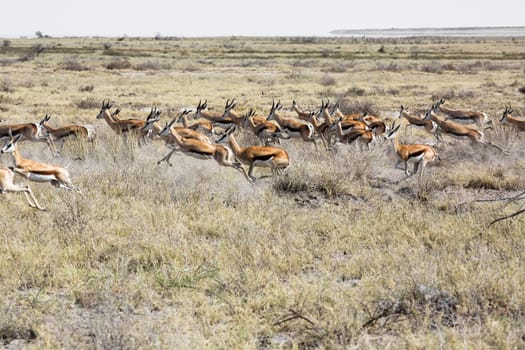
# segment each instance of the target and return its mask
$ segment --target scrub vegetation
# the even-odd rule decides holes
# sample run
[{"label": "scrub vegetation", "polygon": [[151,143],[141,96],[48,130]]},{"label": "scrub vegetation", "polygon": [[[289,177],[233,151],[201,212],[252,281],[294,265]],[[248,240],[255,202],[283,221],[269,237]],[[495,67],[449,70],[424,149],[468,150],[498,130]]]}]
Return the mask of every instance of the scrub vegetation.
[{"label": "scrub vegetation", "polygon": [[[0,123],[38,122],[48,113],[51,125],[92,124],[98,133],[94,142],[67,139],[56,157],[44,143],[21,142],[17,147],[23,157],[66,167],[81,194],[20,178],[16,181],[28,184],[47,211],[32,210],[20,194],[0,194],[0,344],[8,348],[161,349],[204,348],[392,349],[403,348],[517,349],[525,347],[525,217],[519,216],[490,225],[492,221],[521,209],[523,200],[507,200],[525,191],[525,135],[498,122],[508,105],[521,117],[525,98],[518,90],[525,85],[525,38],[420,38],[392,39],[292,37],[274,38],[184,38],[159,36],[155,38],[27,38],[5,40],[0,52]],[[283,175],[259,179],[252,184],[234,169],[175,153],[172,167],[156,162],[169,152],[163,142],[151,141],[142,147],[115,134],[98,115],[103,99],[110,99],[122,117],[145,118],[153,106],[161,110],[162,123],[205,100],[212,110],[223,111],[226,99],[237,99],[236,111],[267,115],[274,99],[289,108],[294,100],[305,110],[318,110],[322,100],[339,101],[342,111],[373,114],[402,123],[399,141],[433,144],[441,158],[428,166],[424,175],[407,177],[398,167],[391,142],[379,140],[368,150],[339,143],[332,152],[297,139],[280,141],[292,161]],[[398,120],[400,105],[423,112],[442,97],[458,108],[484,111],[493,122],[485,137],[509,149],[509,155],[445,135],[441,144],[423,130],[405,131],[406,120]],[[243,147],[260,143],[246,128],[236,138]],[[1,154],[0,167],[13,165],[10,155]],[[255,169],[256,176],[271,174],[269,169]]]}]

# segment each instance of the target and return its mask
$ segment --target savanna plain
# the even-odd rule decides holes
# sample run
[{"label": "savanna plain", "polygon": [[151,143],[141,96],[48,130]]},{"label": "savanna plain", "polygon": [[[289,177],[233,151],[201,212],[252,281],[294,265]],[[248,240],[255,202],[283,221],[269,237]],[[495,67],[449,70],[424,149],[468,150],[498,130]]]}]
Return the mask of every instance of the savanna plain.
[{"label": "savanna plain", "polygon": [[[26,158],[67,167],[80,193],[16,178],[29,185],[47,212],[30,208],[21,194],[0,194],[0,343],[4,348],[125,349],[304,349],[525,349],[525,217],[519,216],[489,224],[522,208],[521,192],[525,190],[525,136],[512,127],[499,124],[504,108],[510,105],[519,118],[525,100],[519,89],[525,85],[525,38],[424,38],[388,39],[344,38],[172,38],[50,38],[35,38],[4,39],[0,51],[0,123],[38,122],[49,113],[49,125],[92,124],[98,133],[94,142],[66,139],[55,156],[44,143],[20,142],[17,149]],[[280,146],[289,153],[291,164],[282,175],[272,177],[268,168],[256,168],[257,181],[249,183],[239,172],[210,160],[198,160],[176,152],[171,165],[156,162],[169,152],[163,142],[151,141],[139,147],[135,141],[116,135],[102,119],[96,119],[104,99],[109,99],[124,117],[145,118],[153,106],[161,110],[162,123],[205,100],[212,110],[223,111],[226,100],[235,98],[239,114],[252,110],[267,115],[274,99],[289,108],[294,100],[304,110],[317,110],[323,101],[339,102],[342,112],[370,113],[401,123],[400,142],[433,144],[441,157],[428,166],[423,176],[408,176],[397,167],[391,141],[378,140],[369,150],[338,143],[331,152],[296,139],[282,140]],[[406,121],[398,118],[401,104],[413,111],[425,110],[442,97],[457,108],[485,111],[494,124],[484,131],[486,138],[509,150],[509,156],[493,148],[445,136],[440,144],[426,131],[406,129]],[[260,144],[247,128],[235,135],[242,146]],[[1,154],[1,167],[13,165],[9,154]]]}]

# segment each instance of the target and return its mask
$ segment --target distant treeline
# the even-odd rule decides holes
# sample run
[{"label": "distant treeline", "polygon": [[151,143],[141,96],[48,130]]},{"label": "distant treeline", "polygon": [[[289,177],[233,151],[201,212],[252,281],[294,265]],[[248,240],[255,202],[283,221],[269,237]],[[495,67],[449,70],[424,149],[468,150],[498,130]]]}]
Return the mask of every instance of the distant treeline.
[{"label": "distant treeline", "polygon": [[468,36],[482,37],[486,36],[499,37],[525,36],[525,26],[521,26],[517,27],[466,27],[444,28],[398,28],[376,29],[354,29],[350,30],[340,29],[329,32],[334,35],[354,36],[363,37],[403,37],[426,36],[443,36],[447,37]]}]

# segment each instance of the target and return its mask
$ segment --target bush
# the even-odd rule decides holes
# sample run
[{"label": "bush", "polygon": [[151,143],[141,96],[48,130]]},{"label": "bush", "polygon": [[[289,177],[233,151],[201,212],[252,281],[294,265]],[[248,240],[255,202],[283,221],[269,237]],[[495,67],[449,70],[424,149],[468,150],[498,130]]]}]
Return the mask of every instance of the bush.
[{"label": "bush", "polygon": [[87,98],[89,99],[82,100],[75,103],[78,109],[96,109],[100,107],[100,101],[96,101],[92,98]]},{"label": "bush", "polygon": [[346,94],[347,95],[357,96],[361,96],[365,95],[366,91],[364,88],[352,87],[351,87],[347,89]]},{"label": "bush", "polygon": [[9,79],[5,78],[0,82],[0,91],[2,92],[6,92],[11,93],[15,91],[12,83]]},{"label": "bush", "polygon": [[440,63],[434,61],[427,64],[422,65],[421,70],[421,71],[429,73],[437,74],[441,74],[443,73],[445,69],[444,68]]},{"label": "bush", "polygon": [[133,69],[141,71],[148,70],[162,70],[169,69],[172,67],[168,64],[163,64],[159,62],[155,62],[151,61],[148,60],[148,61],[135,65]]},{"label": "bush", "polygon": [[115,59],[109,63],[105,65],[105,68],[110,70],[121,69],[128,69],[132,67],[132,64],[126,59]]},{"label": "bush", "polygon": [[92,85],[84,85],[86,86],[81,86],[79,89],[80,92],[92,92],[94,90],[94,86]]},{"label": "bush", "polygon": [[63,69],[73,71],[85,71],[89,70],[89,68],[78,61],[79,60],[73,59],[69,59],[62,63],[62,65]]},{"label": "bush", "polygon": [[336,79],[328,75],[326,75],[322,77],[320,81],[320,84],[324,86],[331,86],[336,85]]}]

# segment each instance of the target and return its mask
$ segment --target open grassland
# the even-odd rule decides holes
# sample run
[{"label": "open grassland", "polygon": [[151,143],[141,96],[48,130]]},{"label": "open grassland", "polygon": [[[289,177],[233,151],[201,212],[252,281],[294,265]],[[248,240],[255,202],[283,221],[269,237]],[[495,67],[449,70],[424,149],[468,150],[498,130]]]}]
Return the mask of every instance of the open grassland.
[{"label": "open grassland", "polygon": [[[24,157],[67,167],[82,194],[57,189],[47,184],[29,183],[47,212],[30,209],[20,194],[0,195],[0,341],[4,347],[113,349],[150,348],[330,348],[334,349],[453,348],[525,348],[525,217],[518,217],[489,226],[490,221],[520,209],[523,202],[472,202],[478,200],[511,197],[525,191],[525,137],[497,122],[507,104],[520,116],[524,98],[517,90],[525,84],[525,38],[322,39],[318,38],[120,38],[4,39],[0,57],[0,117],[4,123],[37,122],[46,114],[53,115],[49,124],[88,123],[96,126],[98,137],[94,143],[67,142],[59,156],[54,158],[45,144],[20,143],[19,150]],[[95,119],[103,99],[111,99],[124,116],[145,117],[152,106],[161,108],[163,121],[206,98],[211,109],[222,110],[227,99],[236,98],[238,112],[254,109],[266,115],[274,97],[288,107],[294,99],[306,110],[318,109],[322,99],[341,100],[342,110],[376,113],[385,118],[397,118],[401,103],[413,110],[426,109],[442,96],[455,106],[487,112],[496,126],[485,135],[511,151],[507,157],[495,150],[448,138],[437,148],[442,160],[429,166],[424,177],[405,178],[404,171],[394,168],[395,158],[390,142],[379,142],[368,152],[349,145],[338,145],[337,151],[316,153],[313,145],[289,139],[280,144],[290,153],[291,164],[284,175],[249,184],[242,175],[211,160],[204,161],[174,154],[173,167],[155,163],[168,152],[161,142],[152,142],[141,148],[116,136],[103,121]],[[432,137],[419,131],[403,133],[399,133],[401,141],[435,143]],[[247,130],[238,138],[242,145],[257,143]],[[0,155],[0,166],[12,164],[9,155]]]}]

